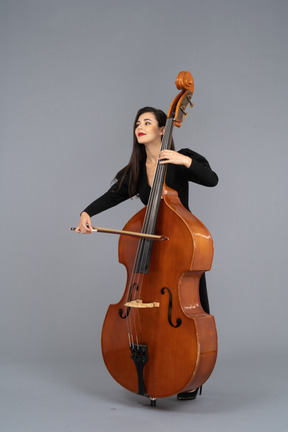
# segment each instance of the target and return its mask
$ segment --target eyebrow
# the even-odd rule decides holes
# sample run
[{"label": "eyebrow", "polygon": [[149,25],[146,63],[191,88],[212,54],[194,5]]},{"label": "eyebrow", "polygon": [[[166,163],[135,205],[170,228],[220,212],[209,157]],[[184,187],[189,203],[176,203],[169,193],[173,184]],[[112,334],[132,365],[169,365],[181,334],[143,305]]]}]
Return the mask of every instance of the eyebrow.
[{"label": "eyebrow", "polygon": [[[144,119],[142,120],[144,121],[148,121],[146,120],[152,121],[152,119],[148,118]],[[138,120],[137,120],[136,124],[139,123],[141,122]]]}]

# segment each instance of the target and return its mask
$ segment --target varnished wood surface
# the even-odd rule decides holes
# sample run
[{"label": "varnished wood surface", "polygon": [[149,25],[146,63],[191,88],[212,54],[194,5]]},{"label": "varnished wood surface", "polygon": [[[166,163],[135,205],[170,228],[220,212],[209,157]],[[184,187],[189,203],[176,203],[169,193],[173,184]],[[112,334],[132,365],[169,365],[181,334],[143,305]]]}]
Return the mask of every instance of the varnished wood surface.
[{"label": "varnished wood surface", "polygon": [[[160,307],[138,311],[130,310],[130,314],[140,318],[142,331],[142,340],[148,347],[148,361],[144,368],[144,378],[146,390],[150,397],[160,398],[170,396],[186,389],[192,389],[204,383],[212,372],[216,360],[217,350],[217,337],[214,318],[203,311],[199,299],[199,280],[202,273],[210,268],[213,255],[213,242],[208,231],[200,221],[192,215],[188,221],[182,222],[186,208],[179,216],[179,198],[173,194],[171,201],[166,193],[160,207],[156,230],[166,226],[165,234],[170,240],[154,244],[152,254],[150,272],[143,276],[141,296],[142,302],[158,302]],[[131,359],[127,338],[126,320],[119,317],[119,308],[126,309],[124,305],[130,287],[129,283],[138,243],[137,239],[121,237],[119,243],[119,261],[127,268],[127,286],[120,302],[109,307],[103,326],[102,335],[102,350],[105,363],[112,376],[124,387],[137,394],[138,383],[135,365]],[[172,320],[175,324],[177,317],[183,321],[179,328],[172,327],[167,320],[168,302],[168,295],[160,293],[163,287],[170,288],[173,297]],[[124,229],[133,231],[141,228],[145,212],[145,207],[129,221]],[[202,270],[198,268],[201,255],[207,256]],[[191,231],[198,225],[196,237]]]}]

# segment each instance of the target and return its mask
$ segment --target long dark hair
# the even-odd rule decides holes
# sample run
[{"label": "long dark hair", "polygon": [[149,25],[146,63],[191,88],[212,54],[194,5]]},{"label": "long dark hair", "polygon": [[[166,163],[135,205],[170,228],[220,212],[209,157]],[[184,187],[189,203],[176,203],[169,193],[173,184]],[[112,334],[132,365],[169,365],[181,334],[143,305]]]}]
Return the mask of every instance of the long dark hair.
[{"label": "long dark hair", "polygon": [[[140,109],[137,113],[134,121],[133,130],[133,146],[131,156],[128,164],[122,169],[117,173],[116,178],[120,179],[119,190],[127,173],[130,172],[129,181],[128,191],[131,198],[136,193],[139,174],[140,169],[140,165],[146,158],[146,153],[145,146],[138,143],[137,139],[135,134],[136,124],[140,116],[145,113],[153,113],[158,123],[158,127],[162,127],[166,125],[167,116],[162,110],[151,107],[145,107]],[[171,148],[173,150],[175,149],[173,140],[172,139]]]}]

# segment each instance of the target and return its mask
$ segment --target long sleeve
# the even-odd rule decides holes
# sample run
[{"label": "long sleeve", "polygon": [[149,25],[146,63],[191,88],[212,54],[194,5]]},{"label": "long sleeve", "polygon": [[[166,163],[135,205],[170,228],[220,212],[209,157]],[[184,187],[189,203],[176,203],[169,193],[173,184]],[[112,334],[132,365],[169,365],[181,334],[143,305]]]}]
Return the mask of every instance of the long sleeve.
[{"label": "long sleeve", "polygon": [[212,170],[207,160],[199,154],[189,149],[185,148],[178,152],[191,158],[192,162],[189,168],[188,168],[183,165],[179,165],[169,164],[167,168],[166,183],[171,188],[176,190],[183,205],[189,210],[189,205],[188,201],[189,195],[189,182],[193,182],[205,186],[210,186],[208,187],[216,186],[218,182],[217,174]]},{"label": "long sleeve", "polygon": [[[179,151],[179,153],[189,156],[192,160],[191,166],[188,168],[182,165],[177,165],[169,164],[167,168],[166,182],[168,186],[178,191],[179,197],[183,205],[188,209],[188,183],[193,182],[208,187],[216,186],[218,182],[217,174],[212,170],[207,160],[199,154],[187,148]],[[120,178],[116,178],[116,181],[109,190],[93,202],[87,207],[83,211],[87,212],[91,217],[108,209],[115,206],[129,198],[128,186],[129,184],[129,172],[125,177],[120,188],[119,187]],[[147,204],[150,192],[150,187],[148,184],[145,165],[145,160],[141,163],[138,187],[136,192],[145,206]]]},{"label": "long sleeve", "polygon": [[109,190],[93,202],[87,207],[83,210],[91,217],[108,209],[115,206],[129,198],[128,187],[129,179],[129,175],[126,175],[119,190],[119,179],[116,179],[116,181]]},{"label": "long sleeve", "polygon": [[201,155],[191,150],[186,148],[179,151],[179,153],[189,156],[192,160],[191,166],[188,168],[181,166],[182,173],[186,178],[187,180],[204,186],[213,187],[217,185],[218,181],[218,177],[216,173],[212,170],[207,160]]}]

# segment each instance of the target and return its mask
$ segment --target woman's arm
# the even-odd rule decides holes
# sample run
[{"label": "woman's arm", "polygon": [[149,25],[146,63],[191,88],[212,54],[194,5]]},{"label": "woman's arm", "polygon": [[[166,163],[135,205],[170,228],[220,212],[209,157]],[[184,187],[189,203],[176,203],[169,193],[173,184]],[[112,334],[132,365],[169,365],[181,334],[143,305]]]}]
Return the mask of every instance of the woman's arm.
[{"label": "woman's arm", "polygon": [[216,173],[212,170],[208,162],[204,157],[197,153],[189,149],[183,149],[178,152],[171,150],[163,150],[161,153],[160,151],[159,160],[161,164],[170,164],[178,165],[183,167],[182,173],[188,181],[192,181],[199,184],[206,186],[212,187],[217,185],[218,181],[218,177]]},{"label": "woman's arm", "polygon": [[127,175],[124,180],[120,188],[119,187],[120,180],[118,179],[107,192],[94,201],[87,207],[83,210],[80,216],[80,221],[75,231],[78,233],[88,234],[93,232],[92,230],[91,217],[104,211],[126,200],[130,197],[128,191],[129,176]]}]

